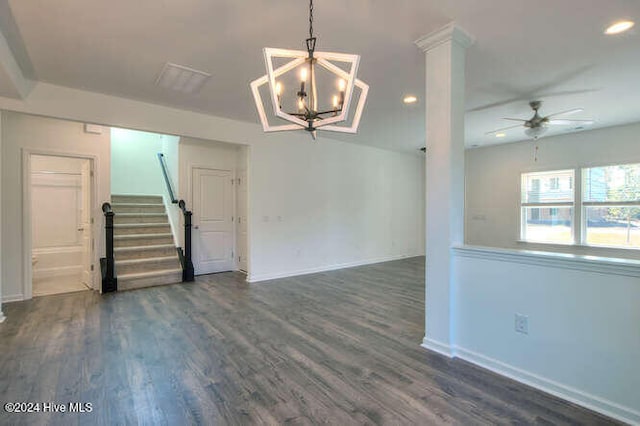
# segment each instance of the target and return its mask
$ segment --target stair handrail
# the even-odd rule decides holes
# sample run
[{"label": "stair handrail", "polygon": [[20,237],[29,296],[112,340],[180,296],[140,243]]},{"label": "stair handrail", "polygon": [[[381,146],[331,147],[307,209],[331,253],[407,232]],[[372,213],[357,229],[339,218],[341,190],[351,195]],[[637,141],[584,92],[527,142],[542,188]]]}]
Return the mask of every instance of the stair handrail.
[{"label": "stair handrail", "polygon": [[190,282],[194,281],[194,269],[192,261],[192,245],[191,240],[192,216],[192,212],[186,209],[186,204],[184,200],[177,200],[171,180],[168,174],[168,170],[165,157],[163,153],[157,153],[164,179],[172,204],[177,204],[184,216],[184,250],[179,247],[177,249],[182,267],[183,271],[182,278],[182,282]]},{"label": "stair handrail", "polygon": [[172,203],[174,204],[178,203],[172,183],[168,174],[168,170],[165,158],[163,153],[157,153],[165,183]]},{"label": "stair handrail", "polygon": [[184,252],[178,247],[178,251],[183,268],[183,282],[190,282],[194,281],[194,267],[192,261],[192,243],[191,239],[192,219],[192,211],[187,210],[185,201],[181,199],[178,203],[178,205],[184,216]]},{"label": "stair handrail", "polygon": [[117,278],[114,255],[114,230],[113,225],[115,213],[113,212],[111,204],[108,202],[102,203],[102,208],[105,218],[105,257],[100,259],[102,278],[102,293],[114,292],[117,291]]}]

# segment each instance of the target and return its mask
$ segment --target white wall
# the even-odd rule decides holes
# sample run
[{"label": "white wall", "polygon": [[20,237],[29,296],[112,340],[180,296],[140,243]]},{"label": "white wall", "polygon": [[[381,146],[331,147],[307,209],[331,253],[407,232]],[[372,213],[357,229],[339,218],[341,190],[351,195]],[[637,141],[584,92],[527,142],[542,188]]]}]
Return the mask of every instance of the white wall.
[{"label": "white wall", "polygon": [[534,141],[499,145],[466,150],[466,216],[465,243],[473,245],[550,250],[593,255],[640,258],[640,251],[621,249],[592,248],[544,244],[518,243],[520,228],[519,220],[520,182],[520,174],[524,172],[549,170],[612,164],[640,162],[640,150],[638,146],[639,124],[613,127],[546,138],[539,139],[538,161],[534,161]]},{"label": "white wall", "polygon": [[[456,355],[494,370],[628,422],[640,423],[640,374],[637,366],[640,355],[640,281],[640,264],[636,261],[635,272],[615,263],[597,272],[597,262],[529,256],[506,253],[477,255],[462,248],[455,257],[456,283],[455,312]],[[528,316],[529,335],[516,333],[514,329],[514,313]]]},{"label": "white wall", "polygon": [[163,144],[162,135],[158,134],[117,128],[111,128],[111,190],[113,194],[162,195],[166,189],[157,154],[162,152]]},{"label": "white wall", "polygon": [[[96,223],[94,231],[102,228],[102,213],[100,209],[101,202],[110,199],[110,166],[109,162],[110,156],[109,132],[105,131],[101,135],[85,133],[83,123],[58,120],[5,111],[2,114],[2,180],[2,260],[2,295],[4,302],[23,299],[24,280],[22,267],[23,263],[23,207],[22,203],[23,179],[22,163],[23,159],[23,149],[58,154],[62,153],[95,156],[94,168],[97,190],[93,214]],[[98,257],[104,254],[103,232],[95,232],[97,253],[94,262],[98,266]]]},{"label": "white wall", "polygon": [[296,139],[279,139],[251,146],[249,187],[250,207],[250,280],[255,281],[293,274],[298,274],[424,254],[424,200],[423,157],[403,154],[325,139],[313,143],[308,135],[302,134]]}]

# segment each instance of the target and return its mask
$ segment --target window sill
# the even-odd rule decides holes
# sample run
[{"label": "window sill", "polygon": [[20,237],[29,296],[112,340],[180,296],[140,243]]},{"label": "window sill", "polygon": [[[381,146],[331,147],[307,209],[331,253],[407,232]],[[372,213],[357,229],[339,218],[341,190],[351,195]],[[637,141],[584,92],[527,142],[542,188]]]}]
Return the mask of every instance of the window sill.
[{"label": "window sill", "polygon": [[[577,244],[571,243],[549,242],[532,241],[522,240],[519,239],[515,241],[520,245],[526,246],[527,245],[542,245],[550,247],[559,247],[563,248],[570,247],[574,247],[580,249],[591,249],[596,250],[600,249],[604,250],[623,251],[636,251],[640,252],[640,248],[636,247],[609,246],[603,245],[595,245]],[[603,258],[609,258],[604,256]]]},{"label": "window sill", "polygon": [[453,253],[459,257],[474,258],[549,267],[599,273],[610,275],[618,275],[634,277],[640,277],[640,260],[605,257],[532,250],[507,249],[466,245],[452,248]]}]

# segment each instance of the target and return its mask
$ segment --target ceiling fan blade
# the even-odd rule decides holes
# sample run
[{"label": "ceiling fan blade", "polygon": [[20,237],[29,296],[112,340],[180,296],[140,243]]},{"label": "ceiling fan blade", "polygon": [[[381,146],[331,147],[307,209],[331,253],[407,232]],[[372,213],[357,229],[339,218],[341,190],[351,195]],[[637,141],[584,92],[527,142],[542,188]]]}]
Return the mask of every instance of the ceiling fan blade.
[{"label": "ceiling fan blade", "polygon": [[503,117],[502,119],[504,120],[515,121],[521,122],[525,122],[528,121],[524,119],[510,118]]},{"label": "ceiling fan blade", "polygon": [[548,124],[555,125],[565,125],[584,124],[593,124],[595,120],[577,120],[557,119],[553,119],[548,121]]},{"label": "ceiling fan blade", "polygon": [[582,108],[577,108],[569,110],[560,112],[548,115],[546,118],[550,118],[555,117],[561,115],[569,115],[584,111],[584,109]]},{"label": "ceiling fan blade", "polygon": [[508,130],[516,128],[520,128],[524,126],[520,125],[513,125],[515,126],[511,126],[494,130],[489,132],[485,133],[485,135],[488,135],[497,133]]},{"label": "ceiling fan blade", "polygon": [[580,95],[583,94],[597,92],[602,90],[602,88],[590,88],[592,89],[571,90],[552,92],[544,92],[538,91],[532,92],[504,100],[482,105],[466,110],[466,112],[477,112],[500,107],[514,103],[528,101],[531,99],[545,99],[553,97]]}]

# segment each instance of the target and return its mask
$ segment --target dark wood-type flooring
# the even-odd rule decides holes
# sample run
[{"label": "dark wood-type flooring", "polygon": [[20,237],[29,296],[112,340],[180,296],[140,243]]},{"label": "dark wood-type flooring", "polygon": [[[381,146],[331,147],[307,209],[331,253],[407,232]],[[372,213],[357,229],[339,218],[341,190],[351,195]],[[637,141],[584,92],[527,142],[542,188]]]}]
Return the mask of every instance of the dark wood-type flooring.
[{"label": "dark wood-type flooring", "polygon": [[195,283],[159,287],[102,296],[88,291],[39,298],[3,306],[7,319],[0,327],[0,402],[91,402],[91,414],[10,414],[0,411],[1,424],[179,425],[198,424],[328,424],[339,425],[364,424],[607,424],[609,419],[464,362],[446,358],[419,347],[424,331],[424,257],[247,285],[241,273],[226,273],[199,277]]}]

